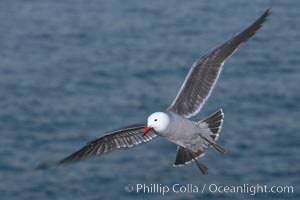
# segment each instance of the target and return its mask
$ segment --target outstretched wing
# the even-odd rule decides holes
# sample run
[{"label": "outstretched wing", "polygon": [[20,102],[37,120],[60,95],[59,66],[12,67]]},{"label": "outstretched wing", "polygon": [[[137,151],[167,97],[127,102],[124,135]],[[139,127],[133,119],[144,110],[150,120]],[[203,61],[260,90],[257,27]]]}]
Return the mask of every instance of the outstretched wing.
[{"label": "outstretched wing", "polygon": [[169,109],[174,112],[188,118],[197,114],[209,96],[217,80],[223,65],[225,61],[238,47],[242,42],[244,42],[255,34],[257,30],[261,27],[266,18],[269,14],[269,9],[267,9],[262,16],[258,19],[252,24],[244,30],[238,34],[221,45],[215,48],[197,61],[193,65],[188,74],[175,99]]},{"label": "outstretched wing", "polygon": [[125,148],[132,147],[139,144],[148,142],[153,139],[156,135],[152,128],[145,136],[143,130],[143,126],[136,126],[115,131],[101,137],[88,143],[83,147],[79,150],[62,160],[54,165],[60,165],[69,163],[73,161],[86,159],[94,156],[103,154],[119,148]]}]

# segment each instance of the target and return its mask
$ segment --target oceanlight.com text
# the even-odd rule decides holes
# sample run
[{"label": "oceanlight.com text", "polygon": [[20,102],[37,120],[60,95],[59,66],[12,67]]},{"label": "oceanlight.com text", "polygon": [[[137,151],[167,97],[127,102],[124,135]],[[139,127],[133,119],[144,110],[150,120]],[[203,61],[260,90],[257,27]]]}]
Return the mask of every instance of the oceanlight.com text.
[{"label": "oceanlight.com text", "polygon": [[233,185],[209,184],[198,185],[192,184],[179,184],[177,183],[172,185],[154,184],[145,184],[139,183],[134,185],[132,184],[127,184],[124,188],[126,192],[134,192],[140,194],[140,193],[147,194],[158,194],[165,195],[169,193],[201,193],[224,194],[248,194],[252,196],[261,193],[266,193],[264,194],[272,193],[276,193],[289,194],[294,193],[294,187],[290,185],[273,185],[271,186],[259,184],[249,185],[251,184]]}]

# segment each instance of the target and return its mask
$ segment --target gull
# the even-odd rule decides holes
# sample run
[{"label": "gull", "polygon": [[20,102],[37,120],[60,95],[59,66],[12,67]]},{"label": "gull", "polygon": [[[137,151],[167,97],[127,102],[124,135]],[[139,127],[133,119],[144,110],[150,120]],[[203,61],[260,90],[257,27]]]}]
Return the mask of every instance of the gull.
[{"label": "gull", "polygon": [[119,148],[126,148],[148,142],[157,136],[159,136],[177,145],[177,149],[176,158],[173,166],[182,166],[194,160],[202,175],[207,175],[207,167],[197,159],[205,154],[204,152],[207,147],[212,147],[221,153],[226,153],[225,149],[216,143],[222,126],[224,115],[222,109],[199,121],[193,121],[188,118],[197,115],[210,95],[217,81],[225,61],[236,51],[240,44],[251,38],[262,25],[271,11],[268,8],[257,20],[245,29],[231,38],[207,53],[193,64],[184,81],[176,97],[170,106],[165,110],[153,113],[148,117],[146,126],[140,125],[133,126],[108,133],[88,143],[80,149],[67,157],[57,162],[40,164],[39,168],[54,166],[64,165],[75,161],[89,158],[106,153]]}]

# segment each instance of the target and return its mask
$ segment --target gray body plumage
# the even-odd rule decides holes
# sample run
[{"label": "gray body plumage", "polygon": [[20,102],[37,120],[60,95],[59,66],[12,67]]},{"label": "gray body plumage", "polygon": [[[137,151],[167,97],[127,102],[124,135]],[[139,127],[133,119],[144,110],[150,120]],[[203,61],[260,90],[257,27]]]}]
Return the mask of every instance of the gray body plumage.
[{"label": "gray body plumage", "polygon": [[212,143],[213,141],[210,136],[212,133],[209,128],[207,123],[203,122],[195,122],[181,116],[176,113],[168,110],[164,112],[170,117],[170,123],[166,130],[162,132],[157,132],[156,134],[178,145],[188,149],[194,152],[196,152],[200,150],[204,151],[204,148],[208,146],[208,143],[202,138],[204,137],[208,138]]}]

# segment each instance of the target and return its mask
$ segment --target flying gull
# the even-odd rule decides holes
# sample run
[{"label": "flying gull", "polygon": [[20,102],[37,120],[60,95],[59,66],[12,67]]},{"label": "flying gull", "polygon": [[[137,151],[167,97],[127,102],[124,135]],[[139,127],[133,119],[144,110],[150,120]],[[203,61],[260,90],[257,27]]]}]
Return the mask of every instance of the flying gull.
[{"label": "flying gull", "polygon": [[226,153],[225,149],[216,143],[220,132],[224,116],[222,109],[212,114],[208,117],[199,121],[192,121],[188,119],[198,113],[208,98],[218,78],[225,60],[232,55],[242,42],[244,42],[254,35],[266,19],[270,12],[268,8],[262,16],[244,30],[222,44],[213,49],[193,64],[176,97],[170,107],[163,111],[153,113],[148,117],[146,126],[134,126],[111,132],[99,138],[89,142],[83,147],[74,153],[62,160],[51,164],[41,164],[40,168],[56,165],[63,165],[77,160],[81,160],[106,153],[119,148],[125,148],[132,147],[136,145],[148,142],[157,136],[157,135],[177,145],[177,153],[174,166],[182,166],[194,160],[202,174],[207,175],[207,167],[196,159],[203,156],[205,148],[209,147],[213,147],[221,153]]}]

